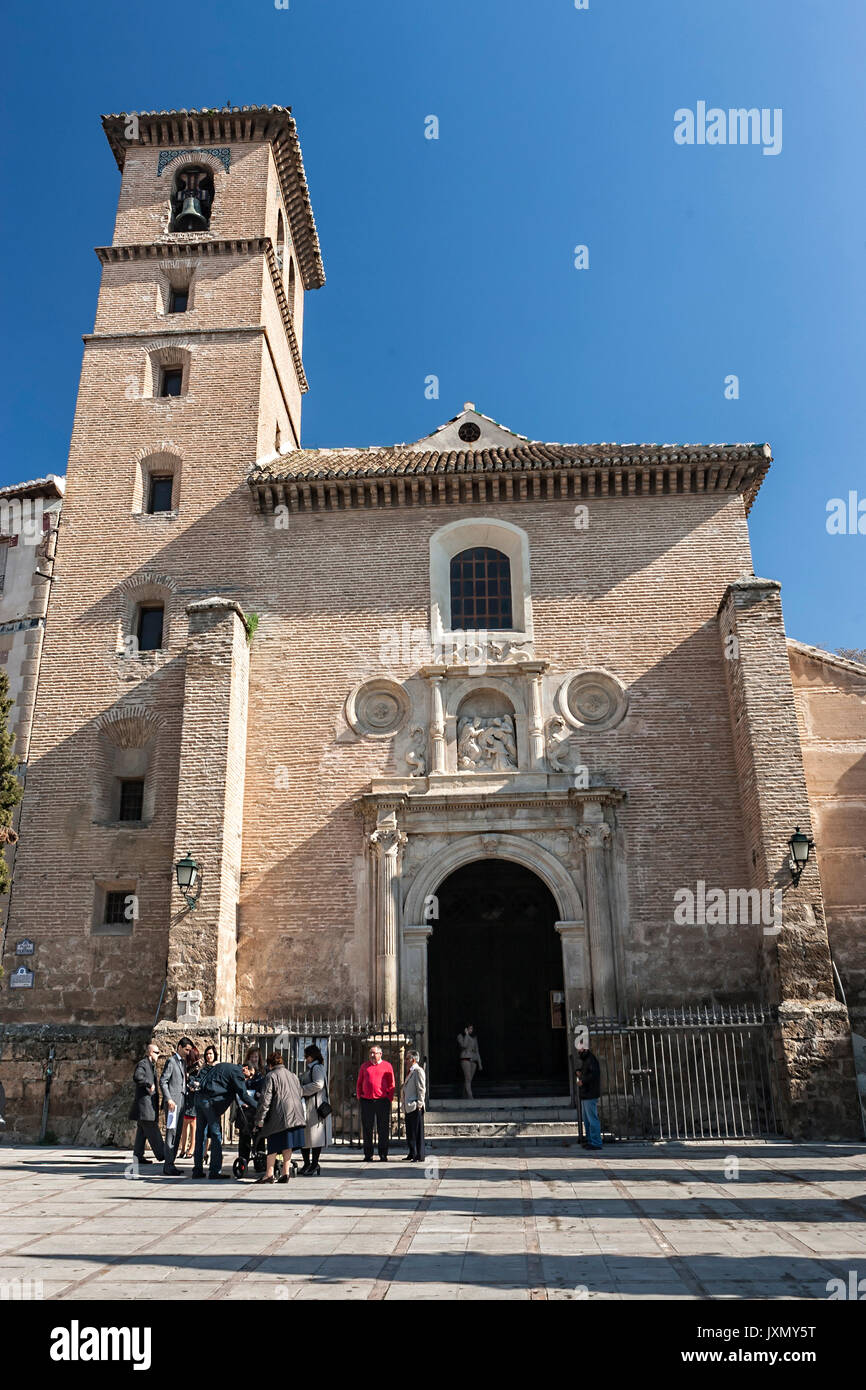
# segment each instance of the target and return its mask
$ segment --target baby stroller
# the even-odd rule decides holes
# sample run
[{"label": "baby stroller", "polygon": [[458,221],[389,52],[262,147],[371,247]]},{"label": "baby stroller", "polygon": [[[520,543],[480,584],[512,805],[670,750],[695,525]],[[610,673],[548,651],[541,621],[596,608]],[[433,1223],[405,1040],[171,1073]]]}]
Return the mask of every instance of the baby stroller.
[{"label": "baby stroller", "polygon": [[[238,1131],[238,1155],[232,1166],[233,1175],[238,1179],[243,1179],[251,1160],[255,1174],[262,1174],[266,1171],[267,1156],[266,1139],[260,1134],[254,1136],[252,1128],[254,1108],[237,1105],[235,1111],[234,1123]],[[277,1169],[281,1170],[282,1158],[279,1154],[276,1159],[275,1176],[279,1176]]]},{"label": "baby stroller", "polygon": [[[255,1108],[237,1105],[234,1122],[238,1130],[238,1155],[232,1166],[233,1175],[239,1180],[245,1177],[250,1161],[252,1161],[254,1173],[260,1175],[265,1173],[267,1165],[267,1139],[260,1134],[253,1135],[252,1122]],[[282,1174],[283,1161],[281,1153],[275,1156],[274,1176],[277,1180]],[[298,1166],[294,1159],[291,1163],[289,1177],[293,1177]]]}]

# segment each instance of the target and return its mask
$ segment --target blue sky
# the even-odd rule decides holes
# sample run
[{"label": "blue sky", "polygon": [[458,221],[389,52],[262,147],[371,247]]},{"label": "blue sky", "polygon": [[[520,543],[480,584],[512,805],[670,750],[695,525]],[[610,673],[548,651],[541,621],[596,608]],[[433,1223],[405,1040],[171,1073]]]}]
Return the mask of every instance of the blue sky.
[{"label": "blue sky", "polygon": [[[105,111],[277,103],[294,107],[329,281],[306,299],[305,358],[311,389],[303,409],[306,446],[385,443],[420,437],[470,401],[527,436],[558,441],[770,441],[777,459],[750,518],[756,572],[782,581],[788,634],[829,647],[865,647],[866,535],[828,535],[827,501],[865,491],[866,203],[863,158],[866,7],[861,0],[699,0],[592,0],[583,12],[567,0],[294,0],[283,11],[268,0],[185,2],[168,10],[85,1],[74,6],[20,7],[7,15],[2,97],[6,193],[3,218],[3,483],[65,469],[84,334],[92,328],[99,273],[92,247],[111,240],[119,178],[97,118]],[[767,157],[758,146],[675,144],[674,111],[718,106],[782,109],[782,152]],[[589,247],[589,269],[574,269],[574,246]],[[424,399],[425,378],[439,376],[440,399]],[[739,377],[739,400],[724,398],[727,375]],[[424,139],[428,115],[439,118],[439,140]]]}]

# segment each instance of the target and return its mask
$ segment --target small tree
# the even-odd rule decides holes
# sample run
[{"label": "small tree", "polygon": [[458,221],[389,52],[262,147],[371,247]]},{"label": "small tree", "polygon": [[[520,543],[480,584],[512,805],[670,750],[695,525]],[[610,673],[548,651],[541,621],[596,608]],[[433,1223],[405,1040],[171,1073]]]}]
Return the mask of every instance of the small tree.
[{"label": "small tree", "polygon": [[[22,785],[17,776],[17,761],[13,753],[14,736],[9,732],[8,717],[14,702],[9,695],[9,684],[6,672],[0,669],[0,851],[6,843],[14,842],[17,838],[16,832],[11,828],[15,808],[21,800],[23,793]],[[0,894],[8,891],[10,880],[9,868],[4,854],[0,852]]]}]

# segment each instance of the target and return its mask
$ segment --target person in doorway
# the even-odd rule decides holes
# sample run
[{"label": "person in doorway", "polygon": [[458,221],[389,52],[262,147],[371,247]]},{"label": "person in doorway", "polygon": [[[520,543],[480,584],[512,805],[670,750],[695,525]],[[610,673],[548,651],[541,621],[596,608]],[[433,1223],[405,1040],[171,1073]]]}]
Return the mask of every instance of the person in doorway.
[{"label": "person in doorway", "polygon": [[177,1167],[176,1158],[179,1150],[187,1088],[187,1068],[189,1056],[195,1046],[189,1037],[182,1037],[166,1063],[160,1079],[160,1089],[165,1107],[165,1149],[164,1176],[182,1176],[181,1170]]},{"label": "person in doorway", "polygon": [[276,1181],[274,1172],[277,1154],[282,1152],[283,1170],[279,1183],[288,1183],[292,1173],[291,1164],[292,1150],[303,1147],[305,1134],[305,1114],[300,1082],[296,1074],[287,1068],[282,1053],[273,1051],[267,1058],[268,1071],[261,1092],[253,1123],[253,1132],[267,1138],[267,1172],[257,1181],[272,1184]]},{"label": "person in doorway", "polygon": [[356,1093],[361,1103],[362,1135],[365,1162],[371,1162],[373,1157],[373,1137],[376,1130],[379,1161],[387,1161],[390,1135],[390,1119],[392,1102],[396,1087],[393,1069],[390,1063],[383,1060],[381,1046],[373,1045],[370,1049],[368,1061],[362,1064],[357,1081]]},{"label": "person in doorway", "polygon": [[221,1117],[235,1098],[242,1105],[250,1105],[250,1099],[246,1088],[254,1074],[252,1067],[243,1067],[226,1062],[203,1068],[201,1075],[201,1083],[196,1099],[196,1132],[192,1178],[204,1179],[204,1154],[206,1141],[210,1141],[209,1179],[215,1180],[227,1176],[222,1173],[222,1146]]},{"label": "person in doorway", "polygon": [[598,1102],[600,1095],[600,1068],[598,1060],[590,1050],[587,1043],[582,1043],[578,1049],[578,1066],[576,1072],[577,1083],[585,1134],[584,1146],[590,1151],[600,1151],[602,1147],[602,1137],[598,1111]]},{"label": "person in doorway", "polygon": [[160,1055],[159,1047],[154,1041],[147,1046],[145,1057],[138,1062],[134,1072],[135,1094],[128,1118],[138,1121],[133,1149],[133,1161],[142,1164],[148,1164],[154,1161],[144,1156],[145,1144],[149,1143],[158,1162],[165,1163],[165,1150],[158,1123],[160,1099],[157,1081],[156,1063]]},{"label": "person in doorway", "polygon": [[406,1123],[406,1135],[408,1150],[405,1161],[421,1162],[425,1156],[424,1131],[424,1116],[426,1096],[426,1074],[417,1051],[411,1050],[406,1053],[406,1073],[401,1089],[403,1109]]},{"label": "person in doorway", "polygon": [[463,1098],[473,1099],[472,1083],[476,1072],[482,1070],[479,1046],[474,1024],[468,1023],[457,1037],[460,1063],[464,1080]]},{"label": "person in doorway", "polygon": [[[306,1068],[300,1079],[302,1092],[306,1102],[306,1122],[304,1142],[302,1149],[304,1164],[300,1172],[301,1176],[320,1176],[319,1158],[322,1150],[330,1141],[330,1104],[328,1096],[326,1074],[323,1055],[317,1045],[311,1044],[305,1048],[304,1056]],[[320,1107],[328,1107],[326,1114],[322,1117]]]}]

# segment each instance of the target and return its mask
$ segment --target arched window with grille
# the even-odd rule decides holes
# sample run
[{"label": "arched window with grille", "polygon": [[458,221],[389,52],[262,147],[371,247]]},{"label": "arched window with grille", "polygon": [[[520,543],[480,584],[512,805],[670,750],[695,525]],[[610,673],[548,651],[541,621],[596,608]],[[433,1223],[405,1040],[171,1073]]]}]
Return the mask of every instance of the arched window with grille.
[{"label": "arched window with grille", "polygon": [[450,563],[451,626],[453,630],[509,630],[513,628],[511,570],[509,557],[501,551],[488,547],[474,547],[455,554]]}]

